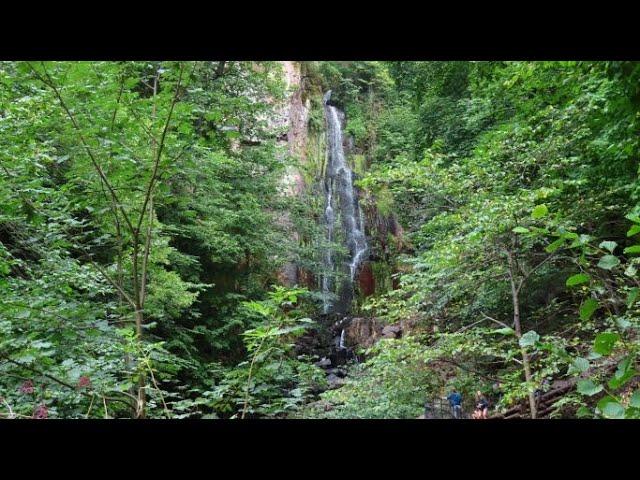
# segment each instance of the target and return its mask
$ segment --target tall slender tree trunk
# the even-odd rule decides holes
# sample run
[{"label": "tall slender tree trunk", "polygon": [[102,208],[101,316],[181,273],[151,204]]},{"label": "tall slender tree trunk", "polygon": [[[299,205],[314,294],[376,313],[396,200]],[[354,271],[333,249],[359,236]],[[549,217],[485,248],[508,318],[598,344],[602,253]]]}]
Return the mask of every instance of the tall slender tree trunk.
[{"label": "tall slender tree trunk", "polygon": [[[513,316],[514,328],[518,342],[522,336],[522,333],[520,317],[519,294],[519,289],[516,285],[515,280],[515,271],[513,258],[511,252],[507,253],[509,264],[509,272],[512,296],[513,308]],[[529,359],[529,356],[526,350],[526,347],[520,347],[524,372],[525,376],[525,380],[529,386],[528,398],[529,399],[531,419],[535,419],[537,415],[535,396],[534,392],[530,388],[532,381],[532,377]]]},{"label": "tall slender tree trunk", "polygon": [[[144,371],[140,370],[138,373],[139,376],[138,381],[138,391],[135,418],[146,418],[146,375]],[[136,334],[137,342],[142,342],[142,334],[143,314],[140,307],[135,311],[136,329]]]}]

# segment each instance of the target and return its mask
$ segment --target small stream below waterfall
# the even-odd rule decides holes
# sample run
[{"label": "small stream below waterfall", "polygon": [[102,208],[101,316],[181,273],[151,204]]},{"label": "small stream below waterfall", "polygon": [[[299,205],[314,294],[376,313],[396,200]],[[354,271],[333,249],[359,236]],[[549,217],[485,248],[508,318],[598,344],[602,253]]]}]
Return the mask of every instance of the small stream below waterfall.
[{"label": "small stream below waterfall", "polygon": [[322,316],[318,321],[318,328],[310,332],[297,341],[297,353],[309,355],[317,359],[314,364],[324,370],[329,390],[342,386],[347,373],[347,369],[350,364],[360,362],[353,345],[348,345],[347,328],[352,318],[347,316],[335,321],[336,316]]}]

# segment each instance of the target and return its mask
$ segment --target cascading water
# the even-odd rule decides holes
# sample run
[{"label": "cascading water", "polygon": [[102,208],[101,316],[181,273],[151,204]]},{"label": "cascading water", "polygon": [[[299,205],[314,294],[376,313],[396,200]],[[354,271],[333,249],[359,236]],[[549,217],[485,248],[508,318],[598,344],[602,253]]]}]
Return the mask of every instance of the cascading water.
[{"label": "cascading water", "polygon": [[345,342],[346,337],[345,332],[346,334],[345,329],[342,329],[340,337],[339,346],[340,349],[346,349]]},{"label": "cascading water", "polygon": [[332,187],[326,189],[326,197],[325,220],[328,245],[324,252],[323,265],[324,270],[322,278],[323,302],[323,313],[327,314],[330,306],[329,296],[331,289],[331,272],[333,269],[333,262],[332,253],[330,245],[333,240],[333,233],[334,215],[332,205]]},{"label": "cascading water", "polygon": [[330,246],[334,240],[335,206],[336,201],[334,191],[336,190],[340,215],[345,236],[346,245],[349,251],[348,267],[349,277],[347,288],[349,292],[353,292],[353,283],[359,267],[364,259],[368,248],[364,232],[364,223],[362,213],[359,207],[357,193],[353,184],[354,174],[346,162],[343,146],[343,142],[341,118],[343,114],[334,106],[328,104],[332,91],[328,91],[324,97],[325,112],[327,121],[327,166],[325,176],[325,221],[327,238],[329,246],[324,253],[323,260],[324,273],[322,278],[323,302],[323,310],[326,315],[333,306],[330,298],[332,287],[331,277],[334,269],[333,258],[334,256]]}]

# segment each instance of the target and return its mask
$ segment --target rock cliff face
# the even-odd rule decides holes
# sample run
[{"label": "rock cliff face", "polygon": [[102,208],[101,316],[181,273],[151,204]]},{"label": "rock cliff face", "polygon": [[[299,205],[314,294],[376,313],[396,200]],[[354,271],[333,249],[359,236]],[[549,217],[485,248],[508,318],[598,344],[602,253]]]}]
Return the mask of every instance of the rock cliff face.
[{"label": "rock cliff face", "polygon": [[[306,157],[310,104],[309,100],[303,101],[303,87],[301,79],[301,70],[299,62],[283,61],[282,64],[284,80],[286,85],[286,93],[284,101],[275,120],[279,124],[285,128],[286,133],[278,140],[284,151],[290,156],[298,160],[300,164],[304,164]],[[281,187],[282,194],[288,196],[299,196],[305,187],[304,178],[297,167],[289,165],[282,180]],[[281,269],[278,276],[280,283],[286,286],[292,286],[300,283],[298,267],[294,261],[289,261]],[[299,237],[288,215],[284,215],[279,220],[291,233],[293,239],[299,242]]]},{"label": "rock cliff face", "polygon": [[288,125],[287,140],[290,154],[299,158],[302,164],[306,159],[306,151],[308,135],[308,126],[310,107],[310,99],[303,100],[303,87],[300,66],[298,62],[283,62],[286,83],[291,92],[289,97],[288,108]]}]

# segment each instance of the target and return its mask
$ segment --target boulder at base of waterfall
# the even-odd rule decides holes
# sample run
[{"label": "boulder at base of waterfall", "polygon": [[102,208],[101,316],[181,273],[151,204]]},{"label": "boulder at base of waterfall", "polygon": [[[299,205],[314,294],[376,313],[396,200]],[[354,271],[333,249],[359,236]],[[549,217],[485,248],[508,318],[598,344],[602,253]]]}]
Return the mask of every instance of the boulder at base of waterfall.
[{"label": "boulder at base of waterfall", "polygon": [[311,408],[311,409],[325,411],[325,412],[333,410],[334,408],[333,404],[325,400],[320,400],[311,403],[307,406]]},{"label": "boulder at base of waterfall", "polygon": [[345,329],[346,344],[353,347],[357,346],[367,348],[373,345],[381,336],[382,326],[378,320],[374,318],[352,318]]},{"label": "boulder at base of waterfall", "polygon": [[315,361],[315,366],[322,368],[326,368],[331,366],[332,364],[331,360],[329,358],[323,357],[320,361],[316,362]]},{"label": "boulder at base of waterfall", "polygon": [[349,351],[345,348],[332,348],[329,357],[331,364],[336,366],[345,364],[348,359],[348,355]]},{"label": "boulder at base of waterfall", "polygon": [[401,337],[402,333],[402,329],[400,326],[396,325],[388,325],[383,328],[381,333],[382,337],[387,338],[397,338]]},{"label": "boulder at base of waterfall", "polygon": [[327,376],[327,380],[329,388],[330,389],[335,389],[341,387],[345,382],[345,380],[341,378],[334,374],[331,374]]}]

